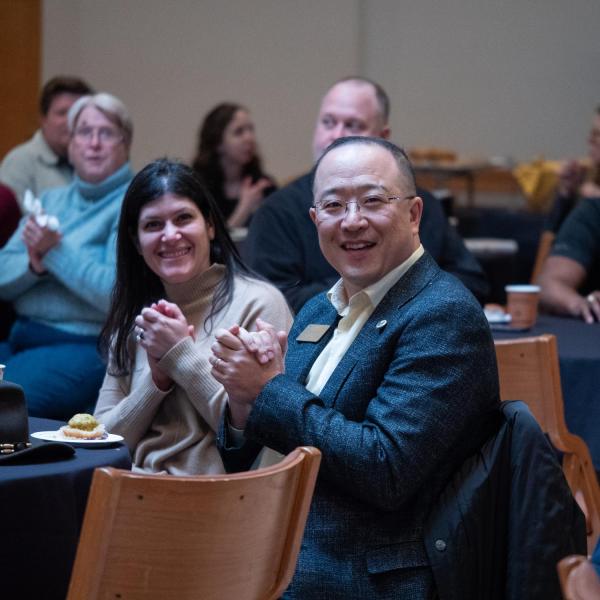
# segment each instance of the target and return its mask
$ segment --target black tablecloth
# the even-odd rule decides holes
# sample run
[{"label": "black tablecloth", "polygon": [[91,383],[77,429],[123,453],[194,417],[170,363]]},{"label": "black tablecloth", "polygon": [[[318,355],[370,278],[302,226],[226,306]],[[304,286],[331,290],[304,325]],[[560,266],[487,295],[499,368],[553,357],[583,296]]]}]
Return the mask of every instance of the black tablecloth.
[{"label": "black tablecloth", "polygon": [[[94,468],[101,466],[111,466],[128,469],[131,465],[129,450],[122,444],[113,447],[77,448],[74,456],[67,460],[39,464],[0,466],[0,543],[2,550],[0,561],[0,594],[2,598],[12,598],[24,600],[64,600],[66,594]],[[55,430],[65,423],[45,419],[29,418],[30,432]]]},{"label": "black tablecloth", "polygon": [[566,423],[570,431],[582,437],[586,442],[590,450],[596,471],[600,471],[600,323],[589,325],[580,320],[541,315],[531,331],[517,333],[494,331],[494,339],[508,339],[545,334],[554,334],[557,338],[562,388],[564,398]]}]

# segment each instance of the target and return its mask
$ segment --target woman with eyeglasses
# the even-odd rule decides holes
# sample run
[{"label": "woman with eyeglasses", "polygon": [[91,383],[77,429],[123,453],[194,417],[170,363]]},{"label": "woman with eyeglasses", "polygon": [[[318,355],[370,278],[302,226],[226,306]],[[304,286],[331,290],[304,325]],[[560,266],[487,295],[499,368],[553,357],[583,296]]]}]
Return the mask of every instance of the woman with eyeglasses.
[{"label": "woman with eyeglasses", "polygon": [[287,331],[291,324],[291,314],[281,293],[272,285],[254,278],[241,261],[214,201],[193,170],[183,164],[163,159],[149,164],[133,180],[124,198],[117,238],[117,276],[108,318],[101,336],[101,347],[109,356],[107,373],[99,395],[95,416],[110,432],[123,435],[132,453],[134,470],[177,474],[222,473],[224,468],[215,444],[215,437],[226,402],[225,389],[212,378],[209,360],[214,331],[235,324],[251,330],[260,317]]},{"label": "woman with eyeglasses", "polygon": [[80,97],[69,109],[68,123],[70,133],[69,158],[76,174],[70,186],[47,190],[38,200],[31,198],[28,204],[31,213],[23,218],[17,230],[0,253],[0,298],[12,302],[17,317],[8,339],[0,344],[0,363],[6,363],[5,378],[23,386],[30,415],[65,420],[78,412],[90,412],[93,408],[105,368],[96,347],[99,333],[108,311],[115,270],[115,236],[122,198],[133,176],[128,160],[132,134],[132,124],[127,108],[118,98],[106,93]]},{"label": "woman with eyeglasses", "polygon": [[276,189],[273,179],[264,173],[257,145],[254,124],[247,109],[238,104],[222,103],[213,108],[206,116],[199,130],[197,154],[193,161],[192,166],[198,173],[213,196],[229,228],[242,227],[247,225],[252,215],[261,204],[263,199]]}]

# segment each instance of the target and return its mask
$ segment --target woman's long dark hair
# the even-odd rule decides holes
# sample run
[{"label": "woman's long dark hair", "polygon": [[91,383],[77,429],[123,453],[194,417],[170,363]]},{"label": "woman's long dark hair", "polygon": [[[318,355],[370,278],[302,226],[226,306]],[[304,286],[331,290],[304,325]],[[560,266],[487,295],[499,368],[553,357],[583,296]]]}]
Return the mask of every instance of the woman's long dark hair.
[{"label": "woman's long dark hair", "polygon": [[250,275],[228,233],[215,201],[192,169],[182,163],[161,158],[149,164],[135,176],[127,190],[123,201],[118,228],[117,241],[117,265],[116,280],[113,290],[109,315],[100,335],[99,348],[104,356],[111,355],[110,373],[114,375],[125,375],[131,370],[133,360],[128,344],[129,337],[134,328],[134,320],[144,307],[164,297],[165,291],[161,280],[148,266],[138,250],[137,235],[139,217],[142,207],[168,193],[190,200],[196,204],[207,223],[212,224],[215,234],[210,244],[210,262],[223,264],[226,268],[224,278],[218,285],[213,298],[210,312],[204,324],[205,329],[215,315],[231,302],[233,291],[233,277],[238,272]]},{"label": "woman's long dark hair", "polygon": [[[206,116],[199,130],[196,156],[192,162],[192,168],[199,173],[209,189],[216,197],[223,197],[224,175],[221,165],[221,159],[219,148],[223,140],[224,131],[239,110],[248,110],[244,107],[234,103],[221,103],[212,109]],[[250,175],[255,181],[264,175],[260,156],[257,152],[251,161],[243,167],[242,178]]]}]

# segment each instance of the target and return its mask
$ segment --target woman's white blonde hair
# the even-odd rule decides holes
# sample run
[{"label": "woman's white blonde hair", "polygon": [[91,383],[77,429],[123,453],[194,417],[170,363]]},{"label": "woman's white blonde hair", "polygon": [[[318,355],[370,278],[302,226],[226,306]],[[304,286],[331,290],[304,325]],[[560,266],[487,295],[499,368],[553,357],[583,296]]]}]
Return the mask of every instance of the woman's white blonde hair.
[{"label": "woman's white blonde hair", "polygon": [[85,107],[92,106],[102,112],[105,116],[119,127],[123,135],[123,141],[128,147],[131,143],[133,132],[133,124],[127,108],[123,102],[114,95],[105,92],[101,92],[91,95],[86,95],[79,98],[71,107],[68,113],[68,125],[70,133],[73,134],[75,128],[80,114]]}]

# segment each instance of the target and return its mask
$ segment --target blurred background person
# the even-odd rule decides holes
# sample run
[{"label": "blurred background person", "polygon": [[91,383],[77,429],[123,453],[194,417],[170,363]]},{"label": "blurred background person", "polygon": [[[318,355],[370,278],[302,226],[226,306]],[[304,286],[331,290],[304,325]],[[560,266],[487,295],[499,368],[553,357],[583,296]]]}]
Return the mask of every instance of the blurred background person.
[{"label": "blurred background person", "polygon": [[[20,209],[15,196],[10,188],[0,183],[0,248],[4,246],[17,227],[21,216]],[[0,300],[0,341],[7,337],[15,317],[11,304]]]},{"label": "blurred background person", "polygon": [[16,147],[6,155],[0,166],[0,181],[10,187],[17,197],[18,203],[22,205],[24,193],[29,188],[36,197],[49,188],[69,185],[73,175],[73,169],[68,159],[68,150],[70,135],[67,120],[67,115],[70,108],[81,96],[93,93],[92,88],[84,81],[76,77],[58,76],[49,80],[43,87],[40,98],[40,127],[30,140]]},{"label": "blurred background person", "polygon": [[236,324],[250,330],[259,317],[274,323],[277,328],[289,331],[292,318],[284,297],[274,286],[253,278],[241,261],[216,204],[194,171],[181,163],[159,160],[145,167],[134,179],[125,196],[119,226],[117,248],[117,278],[108,319],[101,335],[101,347],[109,356],[108,369],[99,395],[95,416],[109,431],[123,435],[133,455],[134,470],[177,474],[220,473],[225,470],[215,444],[215,436],[227,399],[224,388],[211,377],[209,361],[214,330]]},{"label": "blurred background person", "polygon": [[17,227],[20,219],[20,210],[15,195],[9,187],[0,183],[0,249],[7,242]]},{"label": "blurred background person", "polygon": [[559,182],[556,197],[546,223],[546,229],[557,232],[567,216],[579,201],[586,198],[600,198],[600,105],[595,112],[588,138],[588,157],[586,161],[568,160],[562,167],[559,174]]},{"label": "blurred background person", "polygon": [[[320,249],[316,228],[309,215],[313,202],[313,173],[309,172],[299,177],[271,195],[258,210],[253,218],[244,244],[243,255],[251,268],[276,285],[284,294],[293,310],[297,313],[309,299],[334,285],[339,276],[323,255]],[[391,132],[389,124],[390,102],[388,95],[380,85],[364,77],[352,76],[338,80],[322,98],[313,133],[313,154],[315,163],[330,144],[339,138],[354,135],[390,138]],[[489,286],[482,268],[466,247],[462,239],[448,221],[439,200],[425,189],[418,187],[417,194],[424,200],[423,215],[420,225],[420,234],[423,245],[442,269],[455,275],[482,304],[486,300]]]},{"label": "blurred background person", "polygon": [[65,420],[77,412],[92,411],[105,369],[96,347],[97,338],[108,311],[115,270],[115,238],[122,199],[133,175],[128,160],[133,127],[127,108],[118,98],[104,92],[91,96],[83,96],[69,109],[68,124],[70,133],[69,158],[75,169],[75,177],[69,186],[46,191],[40,198],[44,211],[58,220],[58,228],[41,224],[33,217],[24,217],[17,230],[0,253],[0,298],[12,302],[17,316],[7,341],[0,344],[0,362],[6,364],[5,378],[24,387],[30,415]]},{"label": "blurred background person", "polygon": [[542,309],[552,313],[580,318],[589,323],[600,321],[600,197],[587,199],[576,206],[566,219],[559,231],[549,256],[544,263],[538,281],[541,287],[540,303]]},{"label": "blurred background person", "polygon": [[206,116],[199,130],[197,152],[192,164],[215,199],[226,221],[228,227],[244,227],[266,196],[276,189],[274,180],[263,171],[255,134],[254,124],[248,110],[241,105],[230,103],[222,103],[213,108]]}]

